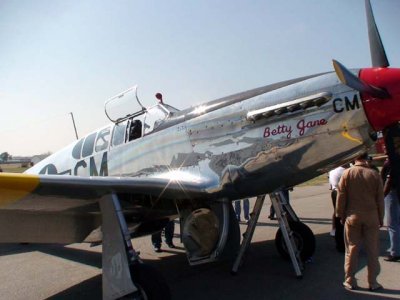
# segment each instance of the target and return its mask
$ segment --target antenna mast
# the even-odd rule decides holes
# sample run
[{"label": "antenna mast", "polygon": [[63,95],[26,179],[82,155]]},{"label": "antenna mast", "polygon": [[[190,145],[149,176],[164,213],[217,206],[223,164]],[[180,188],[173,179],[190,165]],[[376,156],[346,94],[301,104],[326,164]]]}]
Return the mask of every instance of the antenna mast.
[{"label": "antenna mast", "polygon": [[78,141],[78,138],[79,140],[78,135],[74,119],[73,113],[71,111],[70,113],[72,120],[75,132],[76,138]]}]

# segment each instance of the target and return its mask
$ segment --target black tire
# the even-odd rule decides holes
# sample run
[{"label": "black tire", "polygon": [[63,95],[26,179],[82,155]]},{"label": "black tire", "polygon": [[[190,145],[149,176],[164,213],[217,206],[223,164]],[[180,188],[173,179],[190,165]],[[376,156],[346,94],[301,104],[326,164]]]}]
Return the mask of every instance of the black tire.
[{"label": "black tire", "polygon": [[135,285],[139,288],[139,293],[135,293],[134,295],[129,295],[122,298],[125,299],[134,299],[153,300],[157,300],[161,299],[170,300],[171,296],[170,290],[164,277],[153,267],[149,265],[140,263],[135,263],[130,269],[132,279]]},{"label": "black tire", "polygon": [[[302,222],[298,222],[290,221],[289,225],[293,233],[294,240],[298,247],[300,251],[300,257],[303,262],[306,261],[312,257],[315,251],[316,244],[314,235],[310,228]],[[275,244],[279,253],[284,259],[289,260],[290,256],[287,249],[281,229],[279,229],[276,234],[275,240]]]}]

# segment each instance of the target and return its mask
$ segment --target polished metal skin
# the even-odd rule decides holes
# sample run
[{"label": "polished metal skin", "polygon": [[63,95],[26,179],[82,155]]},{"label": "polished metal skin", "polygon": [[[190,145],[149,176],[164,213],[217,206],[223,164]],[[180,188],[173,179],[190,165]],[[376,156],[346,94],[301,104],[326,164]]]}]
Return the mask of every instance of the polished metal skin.
[{"label": "polished metal skin", "polygon": [[[339,83],[334,72],[299,82],[240,101],[231,100],[222,107],[214,110],[209,109],[216,104],[207,104],[196,107],[186,114],[178,113],[165,120],[162,129],[157,129],[143,137],[115,147],[106,147],[107,153],[108,176],[133,177],[169,178],[187,180],[179,177],[191,175],[193,181],[200,179],[209,182],[206,192],[233,199],[269,192],[283,186],[291,186],[315,176],[325,171],[320,164],[339,164],[348,159],[349,154],[358,153],[373,142],[370,137],[371,130],[366,120],[360,99],[356,104],[351,103],[354,107],[346,110],[346,98],[351,102],[355,97],[359,99],[358,93]],[[34,174],[41,173],[46,166],[52,163],[59,174],[72,169],[80,176],[90,176],[90,160],[95,162],[95,168],[99,170],[105,151],[100,151],[81,160],[71,157],[72,145],[30,169],[27,173]],[[295,100],[318,95],[324,91],[331,98],[319,107],[315,105],[266,117],[261,115],[255,120],[247,115],[251,112],[278,105],[285,107]],[[263,187],[253,186],[263,181]],[[173,122],[180,117],[182,121],[178,123]],[[276,173],[278,165],[283,167]],[[241,186],[235,186],[236,181]],[[240,100],[240,95],[235,97]]]},{"label": "polished metal skin", "polygon": [[[220,99],[179,112],[175,111],[168,113],[163,120],[157,120],[149,132],[143,124],[144,136],[114,145],[118,130],[127,136],[129,121],[107,126],[54,154],[27,171],[26,174],[40,174],[38,187],[17,201],[2,207],[0,211],[4,226],[13,228],[12,234],[0,229],[1,241],[62,242],[95,241],[102,238],[98,235],[88,235],[101,224],[97,200],[101,195],[117,190],[123,199],[122,203],[132,235],[136,236],[149,233],[162,227],[164,218],[175,218],[178,214],[177,205],[186,206],[185,201],[191,202],[196,201],[198,206],[207,206],[209,202],[224,199],[232,200],[269,193],[283,187],[293,186],[316,176],[355,157],[373,143],[371,136],[372,131],[366,119],[358,92],[340,83],[334,72],[296,79],[260,88]],[[38,222],[40,228],[46,227],[46,231],[36,232]],[[24,224],[13,221],[24,216]],[[145,125],[147,115],[142,120]],[[38,210],[39,202],[42,208]]]}]

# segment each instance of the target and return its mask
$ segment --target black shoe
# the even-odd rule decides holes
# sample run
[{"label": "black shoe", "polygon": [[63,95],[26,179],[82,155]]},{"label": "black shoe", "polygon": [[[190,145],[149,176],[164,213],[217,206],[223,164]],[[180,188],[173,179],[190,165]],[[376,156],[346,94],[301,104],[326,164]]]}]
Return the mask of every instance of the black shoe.
[{"label": "black shoe", "polygon": [[374,286],[370,286],[369,289],[371,291],[375,291],[382,290],[383,288],[383,286],[378,283],[377,282]]},{"label": "black shoe", "polygon": [[343,287],[348,290],[354,290],[358,289],[358,288],[357,284],[351,284],[347,282],[343,282]]},{"label": "black shoe", "polygon": [[167,243],[167,246],[170,248],[176,248],[176,246],[172,243]]},{"label": "black shoe", "polygon": [[154,247],[154,251],[158,253],[162,252],[161,247]]},{"label": "black shoe", "polygon": [[268,218],[271,220],[275,220],[275,217],[273,215],[269,215]]},{"label": "black shoe", "polygon": [[385,258],[384,259],[385,261],[394,262],[398,261],[400,260],[400,256],[394,256],[390,255]]}]

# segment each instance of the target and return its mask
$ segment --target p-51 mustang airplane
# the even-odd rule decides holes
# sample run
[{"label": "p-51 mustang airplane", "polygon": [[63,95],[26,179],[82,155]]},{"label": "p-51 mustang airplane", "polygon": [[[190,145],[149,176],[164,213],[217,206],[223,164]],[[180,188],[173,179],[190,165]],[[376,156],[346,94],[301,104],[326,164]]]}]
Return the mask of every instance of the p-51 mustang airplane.
[{"label": "p-51 mustang airplane", "polygon": [[[388,130],[387,142],[390,159],[397,162],[398,157],[393,148],[393,134],[400,119],[400,69],[388,68],[389,64],[374,20],[370,3],[366,0],[366,6],[372,62],[373,67],[349,70],[337,61],[333,61],[335,71],[298,78],[258,88],[219,99],[180,111],[161,102],[149,109],[142,106],[133,88],[111,99],[106,104],[106,113],[113,123],[92,133],[52,155],[20,175],[0,174],[0,243],[28,242],[44,243],[103,242],[103,298],[116,298],[129,294],[156,299],[159,292],[164,298],[168,288],[140,260],[129,239],[159,231],[170,220],[180,217],[183,243],[190,263],[197,264],[217,260],[238,252],[240,241],[240,231],[232,209],[231,200],[268,194],[301,183],[353,159],[373,145],[376,131]],[[107,104],[132,92],[142,108],[137,112],[122,118],[113,119],[108,115]],[[305,246],[311,240],[300,232],[298,238],[303,240],[302,258],[312,255],[314,248]]]}]

